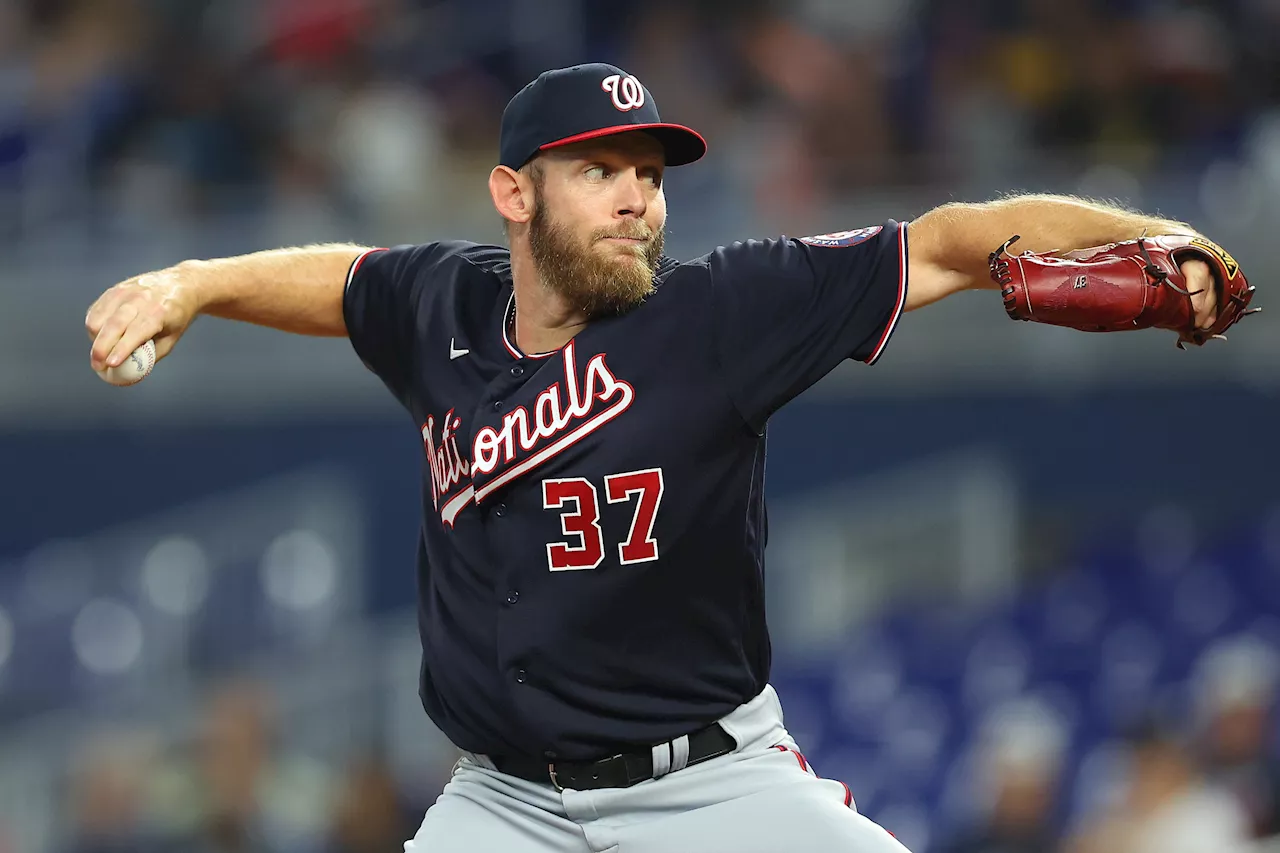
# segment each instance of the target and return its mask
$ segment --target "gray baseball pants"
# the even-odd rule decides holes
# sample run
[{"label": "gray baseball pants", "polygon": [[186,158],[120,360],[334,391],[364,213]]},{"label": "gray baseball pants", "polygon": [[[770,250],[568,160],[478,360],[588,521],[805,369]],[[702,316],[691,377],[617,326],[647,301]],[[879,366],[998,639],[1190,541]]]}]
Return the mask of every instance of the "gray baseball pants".
[{"label": "gray baseball pants", "polygon": [[[534,783],[499,773],[485,756],[465,754],[413,839],[405,844],[405,853],[811,853],[905,853],[906,849],[881,827],[858,813],[848,788],[842,782],[819,778],[809,767],[783,725],[780,701],[771,686],[720,721],[739,746],[735,752],[625,788],[558,791],[549,783]],[[670,756],[667,745],[658,745],[654,756]]]}]

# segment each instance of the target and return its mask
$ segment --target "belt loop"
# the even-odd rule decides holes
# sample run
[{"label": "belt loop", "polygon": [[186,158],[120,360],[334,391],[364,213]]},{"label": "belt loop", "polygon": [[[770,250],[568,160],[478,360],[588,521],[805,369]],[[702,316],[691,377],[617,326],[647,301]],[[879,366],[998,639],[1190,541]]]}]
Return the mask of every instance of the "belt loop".
[{"label": "belt loop", "polygon": [[653,779],[661,778],[669,772],[674,769],[672,765],[672,756],[670,743],[660,743],[652,747],[651,750],[653,769]]},{"label": "belt loop", "polygon": [[675,772],[684,769],[688,764],[690,748],[689,737],[684,735],[671,742],[672,751],[670,772]]},{"label": "belt loop", "polygon": [[560,783],[554,762],[547,764],[548,774],[554,790],[558,793],[562,793],[564,790]]}]

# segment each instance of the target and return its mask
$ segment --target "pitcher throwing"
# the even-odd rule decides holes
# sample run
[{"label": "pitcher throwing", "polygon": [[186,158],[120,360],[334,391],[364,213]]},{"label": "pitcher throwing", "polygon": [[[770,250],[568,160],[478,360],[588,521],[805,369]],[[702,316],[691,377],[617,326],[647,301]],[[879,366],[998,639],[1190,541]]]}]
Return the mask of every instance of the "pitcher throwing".
[{"label": "pitcher throwing", "polygon": [[87,312],[94,368],[117,364],[150,338],[163,359],[197,314],[207,314],[312,335],[349,336],[356,352],[412,415],[423,442],[423,519],[417,560],[423,708],[465,756],[406,850],[415,853],[757,853],[901,850],[891,835],[858,813],[847,785],[819,777],[785,729],[779,699],[769,685],[770,647],[764,616],[764,434],[771,415],[846,359],[876,363],[904,313],[970,288],[1001,289],[1012,316],[1090,330],[1169,327],[1185,342],[1201,344],[1245,315],[1251,291],[1231,257],[1185,225],[1068,198],[1033,196],[936,208],[909,223],[892,221],[820,236],[741,242],[682,263],[663,255],[664,171],[702,158],[707,143],[688,127],[662,122],[650,91],[620,68],[595,63],[545,73],[516,95],[505,110],[489,192],[508,229],[510,249],[457,241],[383,249],[333,244],[181,264],[110,288]]}]

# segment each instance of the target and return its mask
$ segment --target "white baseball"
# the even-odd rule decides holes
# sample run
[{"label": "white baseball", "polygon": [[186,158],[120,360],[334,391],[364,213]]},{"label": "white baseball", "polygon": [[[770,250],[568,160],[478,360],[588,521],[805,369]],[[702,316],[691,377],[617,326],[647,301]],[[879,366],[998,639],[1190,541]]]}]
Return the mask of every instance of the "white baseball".
[{"label": "white baseball", "polygon": [[156,348],[153,340],[148,340],[145,344],[135,350],[126,360],[116,367],[109,367],[96,371],[101,378],[110,384],[118,386],[126,386],[135,384],[145,378],[152,370],[156,362]]}]

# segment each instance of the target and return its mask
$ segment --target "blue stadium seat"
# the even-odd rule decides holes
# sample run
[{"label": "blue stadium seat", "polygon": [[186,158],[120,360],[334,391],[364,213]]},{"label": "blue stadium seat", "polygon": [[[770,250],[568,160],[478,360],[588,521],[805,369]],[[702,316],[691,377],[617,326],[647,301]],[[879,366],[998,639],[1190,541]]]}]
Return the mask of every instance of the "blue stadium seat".
[{"label": "blue stadium seat", "polygon": [[[1176,541],[1152,566],[1134,540],[1134,526],[1119,525],[1113,533],[1077,553],[1073,568],[1021,591],[1012,602],[980,610],[957,606],[901,606],[852,637],[840,660],[796,692],[818,697],[825,677],[830,707],[820,752],[810,756],[819,770],[848,782],[865,814],[897,816],[924,811],[923,831],[945,838],[963,824],[973,804],[973,749],[985,713],[1003,700],[1021,696],[1035,697],[1054,709],[1070,742],[1062,760],[1065,790],[1059,805],[1062,822],[1095,805],[1123,778],[1125,753],[1118,740],[1128,726],[1156,709],[1187,720],[1192,700],[1188,679],[1206,647],[1223,634],[1253,629],[1280,649],[1280,560],[1258,531],[1207,547]],[[809,729],[810,708],[803,708],[799,725]]]}]

